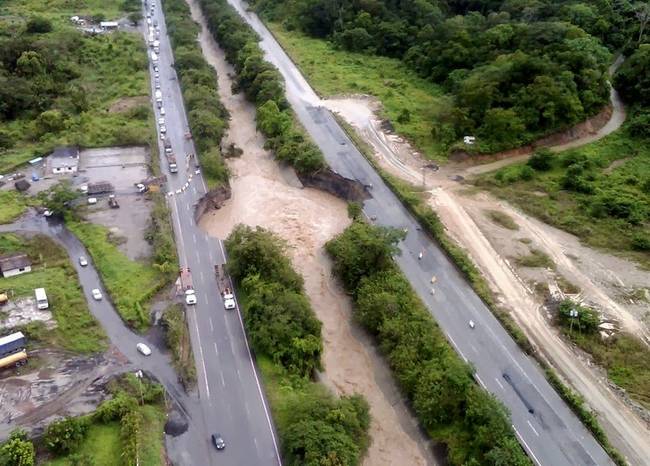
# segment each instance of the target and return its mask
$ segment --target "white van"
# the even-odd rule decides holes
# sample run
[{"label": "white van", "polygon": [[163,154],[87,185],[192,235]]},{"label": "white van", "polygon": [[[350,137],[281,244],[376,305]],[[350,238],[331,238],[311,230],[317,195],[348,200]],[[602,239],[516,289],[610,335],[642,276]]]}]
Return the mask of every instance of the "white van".
[{"label": "white van", "polygon": [[151,59],[153,63],[157,63],[158,59],[158,55],[154,52],[152,50],[151,55]]},{"label": "white van", "polygon": [[49,303],[47,299],[47,296],[44,288],[38,288],[34,290],[35,292],[35,296],[38,310],[44,310],[49,308]]}]

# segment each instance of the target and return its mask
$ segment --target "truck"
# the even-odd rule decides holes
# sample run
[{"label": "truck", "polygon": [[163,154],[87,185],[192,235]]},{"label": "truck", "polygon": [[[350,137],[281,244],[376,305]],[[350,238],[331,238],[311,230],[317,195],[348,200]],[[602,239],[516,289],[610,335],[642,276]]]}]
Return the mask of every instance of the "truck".
[{"label": "truck", "polygon": [[196,304],[197,300],[193,285],[191,273],[189,267],[185,267],[180,269],[180,285],[186,304],[191,305]]},{"label": "truck", "polygon": [[166,158],[168,163],[168,167],[171,173],[178,173],[178,167],[175,155],[173,153],[170,140],[167,138],[163,139],[163,144]]},{"label": "truck", "polygon": [[24,349],[26,345],[26,340],[24,334],[21,332],[16,332],[0,338],[0,357],[4,357],[10,354],[15,353]]},{"label": "truck", "polygon": [[222,297],[224,304],[225,310],[231,310],[236,308],[236,303],[230,279],[225,270],[222,264],[219,264],[214,266],[218,289]]},{"label": "truck", "polygon": [[109,195],[108,202],[109,207],[112,208],[118,208],[120,207],[118,202],[114,195]]},{"label": "truck", "polygon": [[46,293],[44,288],[38,288],[34,290],[35,292],[35,296],[37,307],[40,310],[44,310],[49,308],[49,304]]},{"label": "truck", "polygon": [[27,363],[27,353],[23,350],[5,357],[0,358],[0,369],[11,367],[19,367]]}]

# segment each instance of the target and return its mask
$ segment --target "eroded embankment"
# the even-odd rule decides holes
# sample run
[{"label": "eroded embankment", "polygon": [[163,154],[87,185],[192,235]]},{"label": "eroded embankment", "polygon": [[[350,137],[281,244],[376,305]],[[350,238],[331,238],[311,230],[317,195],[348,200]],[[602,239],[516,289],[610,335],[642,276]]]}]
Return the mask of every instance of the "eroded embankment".
[{"label": "eroded embankment", "polygon": [[[351,302],[331,276],[331,264],[323,249],[324,243],[349,225],[346,202],[320,190],[304,187],[292,169],[280,166],[264,148],[264,137],[255,129],[255,110],[242,95],[233,95],[231,91],[232,79],[228,76],[234,72],[208,33],[197,5],[190,1],[193,16],[202,26],[200,41],[206,60],[217,69],[221,99],[233,118],[223,146],[233,143],[244,151],[240,157],[227,159],[231,175],[231,196],[220,195],[220,209],[205,212],[200,221],[201,227],[211,235],[225,238],[236,224],[258,225],[273,231],[286,240],[290,247],[289,253],[296,268],[305,279],[305,287],[313,307],[323,324],[324,350],[323,360],[325,368],[322,380],[340,394],[360,393],[365,396],[370,405],[372,420],[370,432],[372,440],[364,465],[416,465],[435,464],[424,438],[403,405],[386,366],[370,346],[365,336],[351,321]],[[312,180],[315,184],[332,182],[327,176]],[[348,191],[355,196],[363,191],[351,186]],[[334,190],[342,187],[334,180]]]}]

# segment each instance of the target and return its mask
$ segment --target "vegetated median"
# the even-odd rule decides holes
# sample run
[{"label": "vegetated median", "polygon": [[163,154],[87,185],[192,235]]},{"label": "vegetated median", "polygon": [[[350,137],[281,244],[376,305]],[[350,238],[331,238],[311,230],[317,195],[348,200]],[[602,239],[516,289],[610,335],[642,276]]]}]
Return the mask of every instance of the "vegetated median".
[{"label": "vegetated median", "polygon": [[372,149],[358,137],[353,128],[339,117],[335,116],[348,135],[390,188],[442,248],[466,278],[476,293],[484,302],[522,350],[527,354],[535,358],[542,367],[549,382],[593,434],[614,461],[621,466],[626,464],[623,457],[611,444],[592,411],[586,407],[582,398],[563,383],[547,362],[535,349],[527,337],[507,311],[499,307],[487,282],[465,251],[456,244],[447,234],[444,226],[436,214],[426,203],[422,189],[399,179],[386,172],[375,162]]},{"label": "vegetated median", "polygon": [[228,183],[228,173],[220,149],[220,143],[228,124],[229,114],[219,99],[216,72],[206,61],[196,38],[201,28],[192,20],[189,7],[184,0],[164,0],[162,4],[165,14],[167,29],[175,56],[174,66],[178,75],[188,116],[188,120],[202,170],[203,176],[209,189]]},{"label": "vegetated median", "polygon": [[26,237],[13,234],[0,234],[0,254],[15,252],[26,252],[31,261],[31,272],[8,278],[0,278],[0,291],[7,292],[12,300],[24,297],[33,297],[35,288],[45,288],[53,318],[57,326],[50,331],[43,322],[32,321],[18,329],[25,333],[30,345],[52,345],[71,351],[82,353],[91,353],[104,350],[107,346],[107,338],[102,329],[89,310],[76,273],[65,250],[49,238],[41,235]]},{"label": "vegetated median", "polygon": [[167,307],[163,312],[162,321],[167,346],[171,350],[174,366],[179,375],[181,382],[186,389],[193,387],[196,382],[196,368],[192,350],[189,331],[183,304],[177,303]]},{"label": "vegetated median", "polygon": [[281,441],[282,455],[287,466],[301,466],[309,464],[337,464],[350,466],[359,465],[369,442],[368,433],[370,419],[368,403],[359,395],[336,397],[323,385],[312,381],[316,370],[321,369],[321,354],[322,350],[321,323],[316,317],[304,292],[302,277],[295,272],[285,252],[286,245],[282,240],[267,230],[238,225],[225,242],[229,257],[228,270],[239,287],[239,296],[247,334],[262,373],[266,390]]},{"label": "vegetated median", "polygon": [[257,108],[257,127],[267,138],[267,144],[274,152],[278,160],[286,162],[293,166],[299,174],[311,174],[325,167],[325,160],[318,147],[311,141],[297,122],[285,97],[284,84],[280,74],[276,68],[264,59],[264,55],[258,43],[259,38],[226,0],[199,0],[210,31],[225,52],[227,60],[233,65],[237,75],[237,86]]},{"label": "vegetated median", "polygon": [[372,226],[357,220],[349,228],[325,246],[334,261],[334,271],[354,299],[354,317],[375,337],[390,366],[403,393],[409,401],[419,421],[433,439],[445,443],[448,449],[448,457],[451,464],[514,465],[531,464],[515,438],[507,411],[494,397],[483,390],[474,382],[471,367],[462,361],[446,340],[444,335],[392,260],[392,255],[398,252],[396,244],[401,238],[400,233],[395,230]]}]

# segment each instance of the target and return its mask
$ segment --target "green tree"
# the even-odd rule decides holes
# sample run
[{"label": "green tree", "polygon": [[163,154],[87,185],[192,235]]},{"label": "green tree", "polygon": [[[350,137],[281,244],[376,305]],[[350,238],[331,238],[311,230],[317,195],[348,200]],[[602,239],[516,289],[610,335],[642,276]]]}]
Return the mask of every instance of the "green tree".
[{"label": "green tree", "polygon": [[139,11],[134,11],[130,13],[129,12],[128,17],[129,21],[135,26],[137,26],[142,20],[142,13]]},{"label": "green tree", "polygon": [[540,148],[535,151],[532,155],[527,162],[527,165],[534,169],[538,171],[547,171],[552,168],[553,154],[550,149],[546,148]]},{"label": "green tree", "polygon": [[54,453],[61,454],[66,454],[76,451],[85,437],[88,429],[88,423],[85,419],[79,418],[66,417],[66,418],[54,422],[47,427],[44,438],[45,446]]},{"label": "green tree", "polygon": [[48,19],[41,17],[36,16],[29,19],[26,25],[26,33],[32,33],[39,34],[51,32],[53,28],[51,23]]},{"label": "green tree", "polygon": [[650,105],[650,44],[642,44],[619,68],[614,78],[614,84],[622,96],[628,103],[646,107]]},{"label": "green tree", "polygon": [[34,466],[35,462],[35,451],[33,443],[29,440],[25,431],[21,429],[17,429],[12,432],[7,440],[0,448],[0,464],[4,466]]}]

